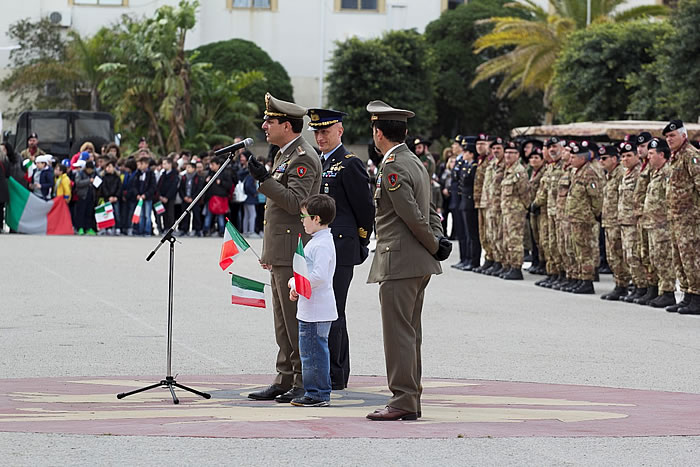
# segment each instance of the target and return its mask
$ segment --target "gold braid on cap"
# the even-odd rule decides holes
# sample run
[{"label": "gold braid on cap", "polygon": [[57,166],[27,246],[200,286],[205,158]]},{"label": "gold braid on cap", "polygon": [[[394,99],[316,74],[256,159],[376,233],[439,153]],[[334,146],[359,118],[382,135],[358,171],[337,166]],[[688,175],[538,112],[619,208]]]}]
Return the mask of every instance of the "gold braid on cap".
[{"label": "gold braid on cap", "polygon": [[335,120],[323,122],[311,122],[310,121],[309,126],[318,127],[325,126],[329,126],[333,124],[338,123],[341,121],[337,119]]}]

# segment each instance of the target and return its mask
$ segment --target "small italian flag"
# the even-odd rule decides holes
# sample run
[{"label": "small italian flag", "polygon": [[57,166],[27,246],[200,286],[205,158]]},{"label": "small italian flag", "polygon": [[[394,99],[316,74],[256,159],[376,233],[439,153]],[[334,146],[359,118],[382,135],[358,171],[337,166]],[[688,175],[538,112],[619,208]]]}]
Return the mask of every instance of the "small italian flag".
[{"label": "small italian flag", "polygon": [[74,233],[69,209],[62,197],[56,197],[52,200],[46,201],[31,193],[13,178],[8,177],[9,199],[7,209],[6,222],[10,228],[17,232],[29,234],[70,235]]},{"label": "small italian flag", "polygon": [[158,201],[153,205],[156,215],[159,215],[165,212],[165,209],[163,205],[160,201]]},{"label": "small italian flag", "polygon": [[233,274],[232,275],[232,304],[235,304],[254,307],[265,308],[266,306],[264,292],[264,283]]},{"label": "small italian flag", "polygon": [[302,243],[301,234],[299,234],[298,244],[293,259],[293,272],[295,284],[295,289],[298,294],[303,296],[308,299],[311,297],[311,285],[308,276],[309,276]]},{"label": "small italian flag", "polygon": [[141,198],[135,208],[134,212],[132,216],[132,224],[139,224],[142,213],[143,201]]},{"label": "small italian flag", "polygon": [[33,172],[36,168],[36,166],[32,160],[30,159],[25,159],[22,164],[25,171],[29,174],[33,173]]},{"label": "small italian flag", "polygon": [[222,270],[226,270],[234,262],[234,258],[249,248],[250,246],[247,242],[232,224],[229,220],[226,222],[224,240],[221,249],[220,259],[219,263]]},{"label": "small italian flag", "polygon": [[112,203],[108,202],[100,205],[95,208],[95,217],[98,230],[102,230],[108,228],[116,226],[113,209]]}]

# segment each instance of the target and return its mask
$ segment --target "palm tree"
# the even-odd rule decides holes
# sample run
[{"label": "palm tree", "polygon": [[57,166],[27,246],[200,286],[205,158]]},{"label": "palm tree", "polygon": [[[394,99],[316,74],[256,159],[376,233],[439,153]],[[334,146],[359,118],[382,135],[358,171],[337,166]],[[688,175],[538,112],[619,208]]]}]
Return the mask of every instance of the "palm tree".
[{"label": "palm tree", "polygon": [[[500,55],[491,58],[477,67],[476,75],[470,86],[501,76],[502,81],[496,92],[499,97],[514,97],[523,93],[543,92],[544,107],[549,110],[545,118],[547,124],[553,121],[553,115],[551,111],[553,67],[571,32],[587,27],[587,0],[549,0],[550,12],[545,11],[531,0],[520,0],[505,6],[516,11],[519,16],[494,17],[479,22],[492,25],[493,29],[475,41],[475,53],[481,53],[490,49],[501,51]],[[591,18],[593,22],[616,21],[626,21],[643,17],[668,15],[668,8],[662,5],[651,5],[638,7],[615,13],[615,9],[625,2],[625,0],[591,0]]]}]

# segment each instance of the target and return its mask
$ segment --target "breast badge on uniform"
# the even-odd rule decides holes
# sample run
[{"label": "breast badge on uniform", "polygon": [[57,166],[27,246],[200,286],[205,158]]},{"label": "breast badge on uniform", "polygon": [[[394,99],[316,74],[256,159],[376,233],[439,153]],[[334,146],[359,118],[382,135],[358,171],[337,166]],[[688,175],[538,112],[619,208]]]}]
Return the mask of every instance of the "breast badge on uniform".
[{"label": "breast badge on uniform", "polygon": [[297,173],[300,178],[302,178],[307,172],[307,168],[302,166],[297,168]]}]

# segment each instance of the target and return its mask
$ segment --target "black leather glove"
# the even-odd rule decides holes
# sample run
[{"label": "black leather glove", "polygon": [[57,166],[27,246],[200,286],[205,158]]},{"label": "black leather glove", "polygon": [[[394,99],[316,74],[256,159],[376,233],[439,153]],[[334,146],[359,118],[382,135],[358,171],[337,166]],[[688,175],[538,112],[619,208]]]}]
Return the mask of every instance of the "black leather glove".
[{"label": "black leather glove", "polygon": [[262,183],[267,180],[271,176],[268,171],[264,164],[263,164],[256,159],[255,156],[251,156],[248,161],[248,169],[252,177],[259,182]]},{"label": "black leather glove", "polygon": [[437,252],[432,256],[439,261],[444,261],[449,257],[452,250],[452,244],[450,240],[443,236],[440,236],[438,240],[439,245]]}]

